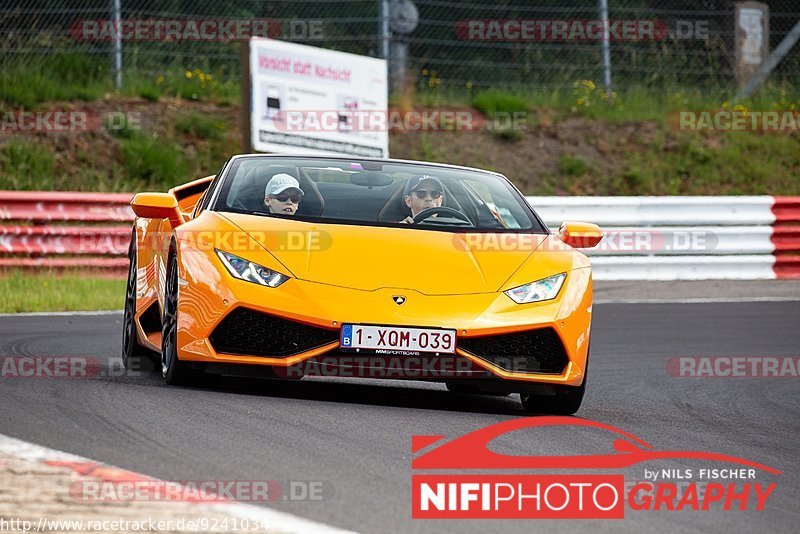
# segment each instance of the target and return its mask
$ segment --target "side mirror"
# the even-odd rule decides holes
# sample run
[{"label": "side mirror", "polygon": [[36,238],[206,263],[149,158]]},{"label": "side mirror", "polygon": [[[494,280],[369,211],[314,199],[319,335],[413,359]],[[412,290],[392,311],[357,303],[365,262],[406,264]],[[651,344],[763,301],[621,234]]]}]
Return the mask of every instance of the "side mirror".
[{"label": "side mirror", "polygon": [[591,248],[596,246],[603,238],[603,233],[597,224],[569,221],[564,221],[559,229],[557,235],[563,242],[575,248]]},{"label": "side mirror", "polygon": [[176,227],[184,222],[184,217],[180,210],[176,199],[173,195],[166,193],[145,192],[136,194],[132,200],[131,205],[134,212],[138,217],[157,219],[169,219],[172,226]]}]

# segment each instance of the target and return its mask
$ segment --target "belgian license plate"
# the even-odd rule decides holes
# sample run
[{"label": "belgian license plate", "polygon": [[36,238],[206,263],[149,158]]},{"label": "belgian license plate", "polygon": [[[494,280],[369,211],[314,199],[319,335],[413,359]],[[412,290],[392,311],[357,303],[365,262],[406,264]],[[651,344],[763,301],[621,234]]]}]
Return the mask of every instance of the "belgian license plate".
[{"label": "belgian license plate", "polygon": [[455,330],[418,328],[349,324],[343,324],[341,329],[340,344],[342,348],[381,350],[392,350],[426,352],[443,353],[455,353],[456,334]]}]

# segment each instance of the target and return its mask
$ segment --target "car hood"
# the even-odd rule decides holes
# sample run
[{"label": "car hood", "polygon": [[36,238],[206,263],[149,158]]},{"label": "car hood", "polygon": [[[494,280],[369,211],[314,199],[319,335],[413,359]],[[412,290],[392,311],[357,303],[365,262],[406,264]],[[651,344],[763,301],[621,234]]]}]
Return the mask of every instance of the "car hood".
[{"label": "car hood", "polygon": [[543,234],[469,234],[427,230],[316,223],[243,214],[225,213],[223,215],[271,253],[295,277],[299,279],[368,291],[384,288],[412,289],[428,295],[439,295],[496,292],[548,236]]}]

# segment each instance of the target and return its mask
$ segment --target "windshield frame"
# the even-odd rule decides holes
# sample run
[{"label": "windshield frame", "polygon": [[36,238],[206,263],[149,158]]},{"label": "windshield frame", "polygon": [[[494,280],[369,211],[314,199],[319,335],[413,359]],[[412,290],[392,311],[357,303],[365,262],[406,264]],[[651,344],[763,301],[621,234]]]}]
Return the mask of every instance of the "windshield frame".
[{"label": "windshield frame", "polygon": [[[274,154],[244,154],[231,157],[225,166],[224,173],[215,188],[206,209],[221,213],[234,213],[320,224],[337,224],[369,227],[404,228],[411,230],[438,231],[452,233],[523,234],[551,234],[549,229],[516,186],[504,175],[488,170],[454,165],[410,160],[377,158],[330,156]],[[438,167],[448,171],[459,170],[481,173],[504,181],[511,190],[512,195],[517,195],[523,210],[531,219],[532,227],[523,229],[507,228],[478,228],[466,226],[422,225],[406,225],[395,222],[371,221],[360,219],[328,218],[317,216],[289,215],[275,214],[234,208],[226,205],[224,199],[232,184],[234,172],[242,161],[247,159],[282,159],[336,161],[347,163],[370,162],[394,165],[405,165],[429,168]]]}]

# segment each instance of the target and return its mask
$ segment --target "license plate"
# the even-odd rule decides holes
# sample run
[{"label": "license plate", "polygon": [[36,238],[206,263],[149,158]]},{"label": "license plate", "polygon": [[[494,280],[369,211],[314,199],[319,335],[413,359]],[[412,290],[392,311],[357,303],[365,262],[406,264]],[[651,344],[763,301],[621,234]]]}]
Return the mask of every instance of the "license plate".
[{"label": "license plate", "polygon": [[456,339],[455,330],[399,327],[349,324],[343,324],[341,330],[340,344],[342,348],[382,350],[392,350],[443,353],[455,353],[455,345]]}]

